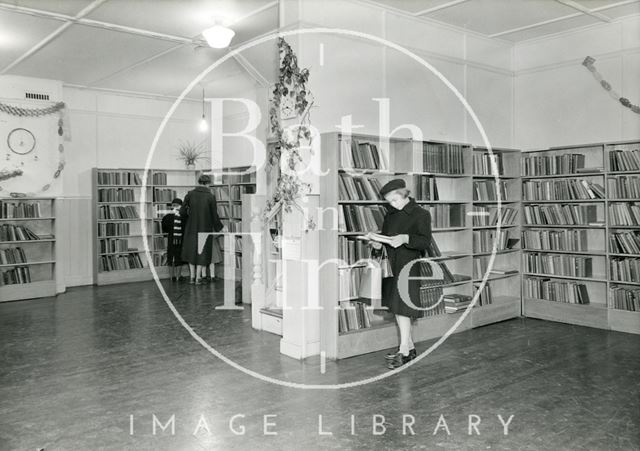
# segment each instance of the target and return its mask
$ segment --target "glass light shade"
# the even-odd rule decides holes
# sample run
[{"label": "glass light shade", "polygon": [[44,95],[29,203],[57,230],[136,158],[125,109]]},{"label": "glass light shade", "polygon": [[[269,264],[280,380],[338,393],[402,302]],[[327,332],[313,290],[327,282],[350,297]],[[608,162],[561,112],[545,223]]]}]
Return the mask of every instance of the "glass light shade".
[{"label": "glass light shade", "polygon": [[234,31],[226,27],[220,25],[216,25],[203,31],[202,34],[206,40],[209,46],[213,48],[224,48],[228,47],[231,41],[235,34]]},{"label": "glass light shade", "polygon": [[200,122],[199,123],[199,128],[201,132],[206,132],[208,129],[208,124],[204,116],[203,116]]}]

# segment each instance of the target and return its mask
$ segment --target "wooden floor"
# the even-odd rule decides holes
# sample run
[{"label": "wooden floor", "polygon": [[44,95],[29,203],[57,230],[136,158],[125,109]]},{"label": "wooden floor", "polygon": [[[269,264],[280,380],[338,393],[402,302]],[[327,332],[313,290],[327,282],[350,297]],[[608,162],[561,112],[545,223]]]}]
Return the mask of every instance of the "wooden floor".
[{"label": "wooden floor", "polygon": [[[233,368],[211,355],[178,324],[152,282],[116,286],[76,288],[54,298],[0,304],[0,450],[79,450],[83,449],[186,450],[444,449],[499,450],[640,450],[640,336],[542,321],[517,319],[452,335],[437,351],[411,369],[384,381],[355,388],[329,391],[296,390],[262,382]],[[300,362],[279,355],[278,337],[250,329],[250,311],[216,311],[212,307],[222,303],[221,286],[165,285],[183,317],[211,346],[249,369],[284,380],[318,384],[349,382],[385,372],[382,352],[329,363],[321,375],[319,358]],[[384,415],[385,434],[373,435],[373,415]],[[468,415],[480,416],[479,435],[468,435]],[[175,434],[157,427],[153,435],[154,414],[162,426],[174,415]],[[414,416],[413,435],[403,435],[403,414]],[[497,414],[506,419],[513,415],[508,435],[504,435]],[[244,414],[233,422],[237,433],[244,427],[246,435],[234,435],[228,424],[235,414]],[[264,420],[276,424],[267,428],[279,435],[264,435]],[[323,430],[334,435],[319,435],[318,417],[322,414]],[[441,414],[450,433],[443,426],[433,435]],[[201,421],[198,435],[192,435]],[[352,415],[356,424],[352,435]]]}]

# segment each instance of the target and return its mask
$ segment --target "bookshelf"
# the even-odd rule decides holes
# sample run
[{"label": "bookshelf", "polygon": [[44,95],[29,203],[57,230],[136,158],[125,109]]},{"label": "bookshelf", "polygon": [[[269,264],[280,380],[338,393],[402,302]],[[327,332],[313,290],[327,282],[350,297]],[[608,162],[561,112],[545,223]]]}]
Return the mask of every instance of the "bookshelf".
[{"label": "bookshelf", "polygon": [[56,296],[56,200],[52,198],[36,197],[38,198],[0,198],[0,301],[9,301]]},{"label": "bookshelf", "polygon": [[[320,271],[321,349],[330,358],[343,358],[398,346],[394,318],[383,312],[363,309],[357,292],[362,266],[357,259],[368,257],[368,249],[353,238],[360,233],[379,230],[385,213],[385,202],[377,193],[383,184],[394,178],[403,178],[417,203],[431,212],[433,235],[441,254],[436,260],[445,263],[451,277],[424,282],[420,301],[424,307],[431,306],[443,293],[446,297],[471,296],[478,280],[473,275],[474,261],[485,257],[482,252],[473,252],[475,230],[470,213],[477,206],[496,205],[484,189],[474,198],[475,183],[491,181],[484,173],[473,174],[474,155],[482,155],[467,144],[432,141],[418,142],[406,139],[391,138],[387,140],[371,135],[328,133],[322,135],[321,163],[323,171],[329,171],[320,186],[320,206],[323,216],[320,222],[327,224],[331,212],[335,227],[320,228],[320,261],[325,263]],[[490,304],[484,294],[485,305],[476,307],[457,328],[456,332],[520,315],[520,297],[513,295],[513,284],[519,284],[516,276],[502,274],[489,283],[494,295]],[[457,322],[462,312],[446,313],[442,304],[415,322],[414,340],[420,341],[441,336]],[[508,188],[519,184],[519,152],[504,150],[505,162],[509,174]],[[488,222],[476,231],[492,232],[492,224]],[[506,262],[512,257],[508,254],[518,254],[516,249],[505,253]]]},{"label": "bookshelf", "polygon": [[639,280],[640,260],[640,205],[637,201],[640,187],[640,141],[617,142],[553,148],[525,153],[522,160],[523,259],[523,312],[525,316],[633,333],[640,333],[640,288]]}]

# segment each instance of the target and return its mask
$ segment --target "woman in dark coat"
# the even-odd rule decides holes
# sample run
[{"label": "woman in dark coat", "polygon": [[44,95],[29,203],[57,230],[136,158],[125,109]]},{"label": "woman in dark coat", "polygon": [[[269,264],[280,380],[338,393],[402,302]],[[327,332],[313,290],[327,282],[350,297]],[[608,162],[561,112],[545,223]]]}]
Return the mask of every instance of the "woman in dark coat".
[{"label": "woman in dark coat", "polygon": [[200,284],[200,274],[212,261],[212,248],[213,236],[208,236],[202,252],[198,254],[198,233],[205,233],[220,232],[224,227],[217,213],[217,203],[215,197],[208,187],[210,183],[210,177],[206,175],[201,175],[198,180],[199,186],[187,193],[179,214],[188,218],[184,228],[181,259],[189,263],[190,275],[190,283]]},{"label": "woman in dark coat", "polygon": [[[421,207],[410,196],[403,179],[397,179],[391,181],[381,188],[381,194],[390,205],[382,226],[382,234],[392,237],[389,244],[384,244],[390,261],[393,277],[383,279],[382,290],[382,304],[395,314],[396,321],[400,334],[400,344],[398,350],[387,355],[388,367],[392,369],[400,366],[415,358],[416,353],[411,334],[412,320],[423,316],[423,311],[416,308],[420,308],[420,280],[412,279],[405,279],[405,294],[408,290],[408,299],[404,298],[399,289],[398,278],[403,268],[407,267],[403,276],[411,278],[420,276],[420,262],[414,261],[423,257],[423,251],[427,250],[431,242],[431,217],[429,212]],[[379,249],[383,245],[374,242],[373,246]]]}]

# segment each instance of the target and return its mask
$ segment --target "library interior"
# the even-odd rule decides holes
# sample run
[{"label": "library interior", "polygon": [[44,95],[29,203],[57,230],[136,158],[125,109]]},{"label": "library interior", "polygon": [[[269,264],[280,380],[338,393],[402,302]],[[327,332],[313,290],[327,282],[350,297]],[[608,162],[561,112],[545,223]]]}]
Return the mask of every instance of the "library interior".
[{"label": "library interior", "polygon": [[421,449],[640,450],[640,78],[640,0],[0,0],[0,254],[0,449]]}]

